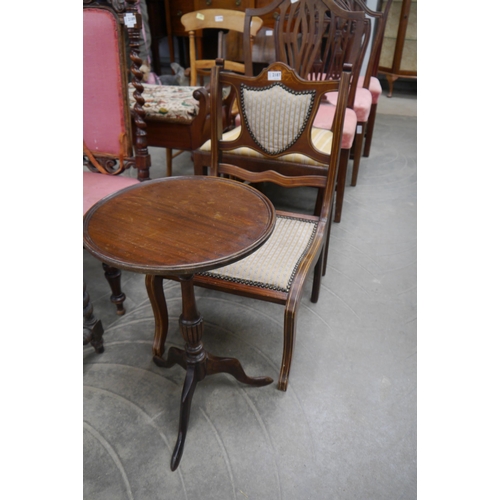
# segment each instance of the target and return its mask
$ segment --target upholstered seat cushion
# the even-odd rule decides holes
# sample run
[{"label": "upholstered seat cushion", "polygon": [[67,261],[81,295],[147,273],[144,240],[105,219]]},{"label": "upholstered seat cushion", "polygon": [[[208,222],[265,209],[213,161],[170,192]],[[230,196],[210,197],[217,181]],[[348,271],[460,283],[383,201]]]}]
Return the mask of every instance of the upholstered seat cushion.
[{"label": "upholstered seat cushion", "polygon": [[[147,119],[177,123],[190,124],[198,114],[199,110],[199,103],[193,96],[193,92],[200,87],[182,86],[170,86],[143,84],[144,90],[142,96],[145,100],[144,108]],[[129,84],[129,100],[132,110],[136,102],[133,96],[135,89],[132,84]]]},{"label": "upholstered seat cushion", "polygon": [[[356,89],[356,91],[353,108],[356,114],[358,122],[366,122],[368,119],[372,103],[372,96],[371,92],[367,89],[362,87]],[[327,99],[331,104],[336,105],[338,94],[337,92],[331,92],[326,94]]]},{"label": "upholstered seat cushion", "polygon": [[[357,119],[355,111],[347,107],[344,122],[341,146],[342,149],[351,149],[354,139],[356,131]],[[336,107],[329,103],[322,103],[320,106],[313,123],[315,127],[330,130],[332,126],[334,116]]]},{"label": "upholstered seat cushion", "polygon": [[[313,127],[312,130],[312,141],[315,148],[319,151],[325,154],[330,154],[331,148],[331,144],[333,135],[331,131],[325,129]],[[325,164],[316,161],[304,155],[297,153],[292,153],[281,156],[279,159],[285,161],[316,166]],[[236,154],[250,157],[261,158],[264,156],[253,149],[246,147],[241,147],[230,151],[231,154]],[[240,134],[241,126],[239,126],[234,128],[234,129],[223,134],[222,139],[224,141],[231,141],[236,139]],[[209,140],[200,147],[200,151],[209,152],[211,149],[211,140]]]},{"label": "upholstered seat cushion", "polygon": [[106,196],[134,184],[139,183],[138,179],[121,176],[116,176],[90,172],[83,172],[83,215],[96,203]]},{"label": "upholstered seat cushion", "polygon": [[275,228],[269,240],[259,249],[248,257],[233,264],[202,274],[204,276],[209,276],[262,288],[288,292],[296,272],[300,260],[311,244],[317,228],[317,222],[297,217],[286,216],[278,213]]},{"label": "upholstered seat cushion", "polygon": [[[372,76],[371,78],[370,76],[369,90],[372,96],[372,102],[373,104],[377,104],[379,98],[382,93],[382,87],[380,82],[378,78]],[[364,79],[364,77],[360,77],[358,80],[357,87],[363,87]]]}]

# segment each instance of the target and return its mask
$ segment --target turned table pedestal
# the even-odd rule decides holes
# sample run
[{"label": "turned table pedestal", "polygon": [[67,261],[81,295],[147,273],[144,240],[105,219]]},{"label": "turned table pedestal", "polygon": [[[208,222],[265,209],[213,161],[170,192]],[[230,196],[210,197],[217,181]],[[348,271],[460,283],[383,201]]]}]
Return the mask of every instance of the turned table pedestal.
[{"label": "turned table pedestal", "polygon": [[[155,317],[155,331],[153,345],[153,361],[159,366],[168,368],[177,363],[187,371],[182,392],[178,438],[171,461],[171,469],[175,471],[181,459],[187,431],[192,398],[198,382],[215,373],[230,373],[240,382],[256,386],[263,386],[272,383],[271,377],[247,377],[238,359],[213,356],[205,350],[202,342],[203,330],[203,319],[197,309],[193,283],[193,274],[207,271],[230,264],[249,255],[265,243],[274,229],[275,211],[270,201],[258,191],[243,183],[211,176],[187,176],[167,178],[144,182],[122,190],[100,201],[89,210],[84,218],[84,245],[90,253],[103,262],[117,268],[146,274],[146,285]],[[182,296],[182,313],[179,320],[180,329],[185,343],[185,349],[170,347],[166,359],[163,357],[168,325],[168,314],[162,285],[164,277],[176,277],[180,280]]]}]

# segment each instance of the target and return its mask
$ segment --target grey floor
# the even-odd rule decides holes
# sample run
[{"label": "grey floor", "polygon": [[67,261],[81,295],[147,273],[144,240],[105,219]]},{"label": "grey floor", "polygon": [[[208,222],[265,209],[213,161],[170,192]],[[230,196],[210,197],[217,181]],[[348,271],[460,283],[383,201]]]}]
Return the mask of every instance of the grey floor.
[{"label": "grey floor", "polygon": [[[333,225],[327,269],[317,305],[309,302],[310,280],[300,308],[297,338],[288,392],[277,391],[276,383],[263,388],[250,388],[223,374],[207,378],[195,390],[187,440],[179,470],[171,473],[169,463],[177,435],[178,413],[184,373],[180,366],[162,370],[152,363],[151,350],[154,322],[142,275],[123,272],[123,288],[127,296],[125,317],[116,316],[100,264],[84,251],[84,277],[97,315],[105,327],[105,353],[97,355],[90,346],[83,349],[83,483],[85,499],[189,499],[319,500],[340,499],[415,499],[417,495],[417,290],[417,100],[414,94],[397,94],[391,99],[381,96],[371,156],[362,160],[357,187],[346,187],[342,223]],[[214,354],[238,357],[249,375],[268,375],[277,380],[282,354],[282,307],[197,288],[198,307],[205,320],[204,345]],[[184,345],[176,322],[180,312],[180,289],[178,283],[164,283],[170,317],[167,347]],[[163,177],[165,170],[165,151],[152,147],[153,177]],[[189,154],[183,154],[174,161],[174,175],[193,173]]]}]

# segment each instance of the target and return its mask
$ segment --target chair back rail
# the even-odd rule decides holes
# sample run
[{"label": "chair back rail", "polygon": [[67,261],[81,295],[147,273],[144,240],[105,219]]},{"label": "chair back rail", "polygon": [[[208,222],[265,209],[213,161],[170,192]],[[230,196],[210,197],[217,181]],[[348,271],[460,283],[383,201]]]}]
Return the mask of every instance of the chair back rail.
[{"label": "chair back rail", "polygon": [[[257,9],[247,9],[245,13],[245,30],[249,31],[253,16],[265,16],[272,12],[275,20],[274,30],[275,60],[283,62],[295,69],[300,77],[316,79],[339,79],[344,63],[352,64],[351,83],[354,88],[349,91],[348,107],[353,107],[355,90],[370,33],[370,25],[363,12],[345,10],[334,2],[327,0],[275,0],[267,6]],[[251,61],[251,48],[249,44],[244,44],[245,61]],[[247,68],[247,73],[252,68]]]}]

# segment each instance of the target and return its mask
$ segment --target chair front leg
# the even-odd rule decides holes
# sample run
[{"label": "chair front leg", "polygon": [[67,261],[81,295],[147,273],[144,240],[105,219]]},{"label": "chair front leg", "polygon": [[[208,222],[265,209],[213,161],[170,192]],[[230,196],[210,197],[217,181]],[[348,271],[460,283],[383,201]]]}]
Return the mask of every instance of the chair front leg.
[{"label": "chair front leg", "polygon": [[90,300],[89,294],[86,290],[86,285],[84,281],[83,286],[83,345],[87,345],[89,342],[94,348],[95,352],[100,354],[104,352],[103,341],[103,336],[104,330],[101,321],[96,319],[93,313],[93,306]]},{"label": "chair front leg", "polygon": [[102,266],[105,272],[105,276],[110,286],[112,294],[110,298],[111,302],[115,304],[117,309],[117,315],[125,315],[125,310],[123,304],[126,298],[125,294],[121,291],[121,272],[119,269],[115,268],[103,263]]},{"label": "chair front leg", "polygon": [[278,382],[278,390],[285,391],[287,390],[289,377],[295,342],[297,315],[298,308],[300,301],[300,297],[295,294],[289,296],[288,300],[285,306],[284,317],[284,330],[282,362]]},{"label": "chair front leg", "polygon": [[366,123],[358,122],[356,130],[356,135],[354,141],[354,152],[353,169],[351,181],[351,186],[356,186],[360,163],[361,159],[361,155],[364,135],[365,135]]},{"label": "chair front leg", "polygon": [[369,157],[375,122],[377,109],[377,103],[372,103],[369,117],[366,128],[366,132],[364,145],[363,156],[365,157]]},{"label": "chair front leg", "polygon": [[345,187],[350,150],[348,149],[342,149],[341,152],[339,164],[339,168],[337,178],[335,200],[335,207],[334,222],[339,223],[341,219],[342,210]]}]

